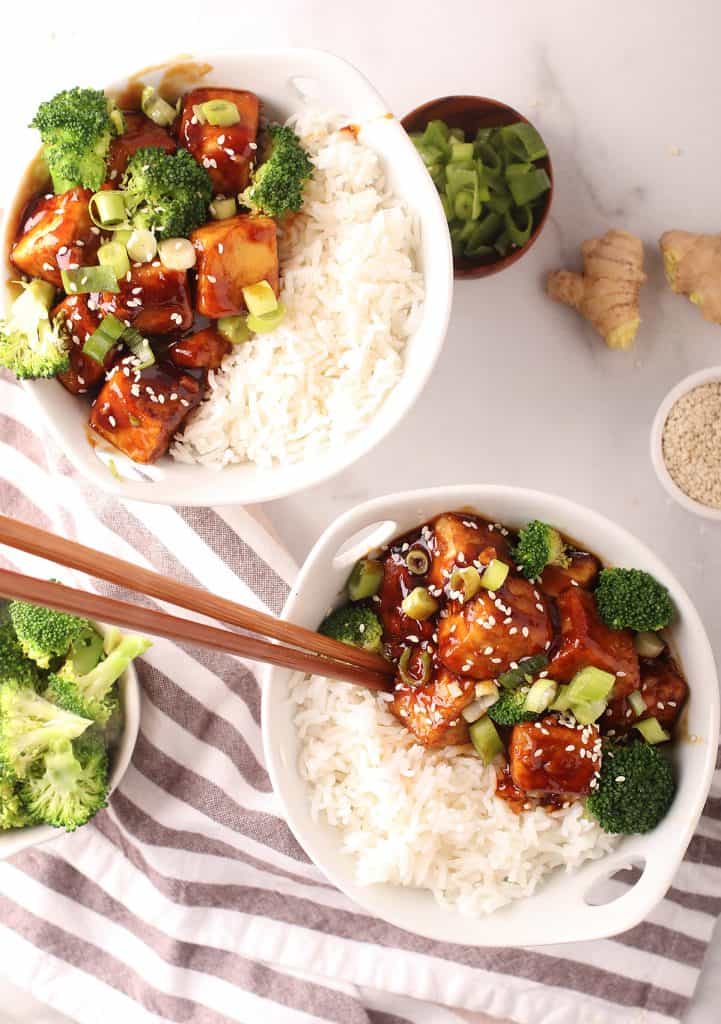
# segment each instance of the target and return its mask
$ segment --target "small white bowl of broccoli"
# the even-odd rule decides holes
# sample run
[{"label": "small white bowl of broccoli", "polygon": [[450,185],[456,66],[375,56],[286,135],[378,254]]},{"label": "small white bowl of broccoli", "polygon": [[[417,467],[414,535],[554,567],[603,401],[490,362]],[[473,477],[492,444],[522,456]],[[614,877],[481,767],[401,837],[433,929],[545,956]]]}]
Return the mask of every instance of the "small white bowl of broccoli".
[{"label": "small white bowl of broccoli", "polygon": [[0,604],[0,859],[82,826],[104,807],[128,767],[138,734],[140,713],[139,684],[132,662],[150,646],[149,640],[67,614],[24,602],[13,601]]}]

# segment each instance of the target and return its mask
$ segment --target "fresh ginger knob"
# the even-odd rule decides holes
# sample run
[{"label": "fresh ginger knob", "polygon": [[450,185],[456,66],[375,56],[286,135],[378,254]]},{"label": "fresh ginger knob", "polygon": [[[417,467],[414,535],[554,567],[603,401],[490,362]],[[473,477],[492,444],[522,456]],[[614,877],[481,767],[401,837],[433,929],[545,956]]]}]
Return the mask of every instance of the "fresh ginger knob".
[{"label": "fresh ginger knob", "polygon": [[667,279],[673,291],[688,296],[690,300],[699,307],[705,319],[713,323],[721,324],[721,235],[696,234],[679,230],[671,230],[663,234],[659,242]]},{"label": "fresh ginger knob", "polygon": [[582,248],[584,269],[582,274],[561,270],[550,273],[547,280],[547,293],[551,298],[574,308],[591,323],[610,348],[626,349],[633,343],[640,324],[639,305],[639,291],[646,278],[643,269],[643,245],[640,239],[626,232],[613,229],[600,238],[583,241]]}]

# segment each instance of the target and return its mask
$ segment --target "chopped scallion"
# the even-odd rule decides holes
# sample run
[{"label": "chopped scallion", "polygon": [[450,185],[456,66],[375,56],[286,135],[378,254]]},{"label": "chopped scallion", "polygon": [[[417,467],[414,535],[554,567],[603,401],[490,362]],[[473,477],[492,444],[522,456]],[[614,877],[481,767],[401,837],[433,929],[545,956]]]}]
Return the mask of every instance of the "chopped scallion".
[{"label": "chopped scallion", "polygon": [[671,738],[670,734],[664,729],[655,717],[651,717],[635,723],[634,726],[649,744],[654,745],[669,741]]},{"label": "chopped scallion", "polygon": [[286,311],[284,304],[279,302],[275,310],[262,316],[258,316],[251,314],[246,318],[246,324],[250,331],[257,334],[269,333],[273,331],[281,324],[285,317]]},{"label": "chopped scallion", "polygon": [[240,344],[249,340],[251,336],[249,328],[246,322],[246,318],[241,316],[231,316],[222,318],[217,321],[217,329],[222,336],[233,345]]},{"label": "chopped scallion", "polygon": [[133,355],[138,361],[137,369],[142,370],[152,366],[155,362],[155,355],[148,339],[141,334],[137,329],[131,327],[125,329],[123,336],[123,340]]},{"label": "chopped scallion", "polygon": [[242,288],[243,297],[249,312],[253,316],[260,317],[272,312],[278,307],[278,300],[272,287],[265,279],[255,284]]},{"label": "chopped scallion", "polygon": [[151,86],[146,86],[143,90],[141,97],[141,108],[143,112],[148,117],[155,123],[160,126],[167,127],[171,125],[177,116],[176,108],[170,104],[159,95],[156,89]]},{"label": "chopped scallion", "polygon": [[200,106],[206,121],[213,126],[228,127],[240,122],[241,118],[236,104],[224,99],[215,99],[204,102]]},{"label": "chopped scallion", "polygon": [[157,253],[157,241],[152,231],[142,228],[138,228],[133,230],[126,244],[128,254],[133,261],[139,263],[149,263],[154,259]]},{"label": "chopped scallion", "polygon": [[93,266],[62,270],[61,275],[64,290],[69,295],[100,292],[119,292],[119,287],[117,277],[112,267],[108,266]]},{"label": "chopped scallion", "polygon": [[379,591],[383,577],[383,565],[377,560],[366,558],[358,559],[348,580],[347,587],[349,599],[354,602],[367,599],[373,596]]},{"label": "chopped scallion", "polygon": [[429,618],[438,611],[440,606],[438,601],[431,595],[427,588],[423,587],[416,587],[402,600],[401,609],[405,615],[418,621],[423,621]]},{"label": "chopped scallion", "polygon": [[212,218],[216,220],[222,220],[235,216],[237,209],[237,203],[235,197],[222,197],[218,196],[212,201],[209,208]]},{"label": "chopped scallion", "polygon": [[85,342],[82,350],[85,355],[103,365],[108,354],[121,337],[125,330],[125,325],[113,315],[107,315],[102,321],[98,327]]},{"label": "chopped scallion", "polygon": [[124,194],[120,191],[110,190],[103,190],[94,194],[89,201],[88,206],[89,215],[96,226],[105,229],[112,229],[126,223],[127,217]]},{"label": "chopped scallion", "polygon": [[118,280],[124,278],[130,269],[130,263],[126,247],[118,241],[112,241],[101,246],[98,251],[98,261],[101,266],[107,266],[113,269]]}]

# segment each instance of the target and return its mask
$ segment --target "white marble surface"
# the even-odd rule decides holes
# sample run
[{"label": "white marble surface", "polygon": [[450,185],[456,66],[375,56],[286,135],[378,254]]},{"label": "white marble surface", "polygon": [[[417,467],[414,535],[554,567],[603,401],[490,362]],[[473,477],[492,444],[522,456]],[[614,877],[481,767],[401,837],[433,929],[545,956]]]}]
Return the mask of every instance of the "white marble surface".
[{"label": "white marble surface", "polygon": [[[6,102],[3,118],[23,118],[53,85],[99,84],[135,67],[200,46],[305,45],[330,49],[354,62],[374,83],[399,116],[426,99],[451,92],[484,94],[503,99],[533,118],[549,144],[556,174],[556,196],[551,220],[535,249],[511,270],[488,280],[457,285],[448,340],[432,381],[409,418],[381,449],[332,481],[304,495],[267,505],[266,511],[298,560],[335,515],[373,495],[430,483],[480,481],[514,483],[556,491],[599,509],[640,535],[672,566],[693,596],[721,654],[717,630],[721,593],[721,527],[691,517],[669,502],[655,479],[648,456],[648,434],[654,410],[669,387],[688,372],[721,362],[721,328],[705,324],[694,308],[665,289],[655,241],[665,228],[718,231],[718,158],[721,109],[718,63],[721,9],[716,0],[680,4],[675,0],[551,0],[543,5],[533,0],[448,0],[442,5],[415,0],[344,2],[278,0],[272,5],[244,5],[207,0],[201,5],[126,2],[112,20],[111,42],[94,51],[89,42],[104,20],[98,10],[36,3],[4,18],[0,47],[0,77]],[[633,353],[611,353],[572,312],[548,303],[541,290],[545,270],[575,263],[580,241],[613,225],[629,229],[646,240],[649,282],[642,295],[643,328]],[[687,1024],[715,1021],[721,992],[721,935]],[[41,1011],[28,1010],[19,1019],[47,1023]]]}]

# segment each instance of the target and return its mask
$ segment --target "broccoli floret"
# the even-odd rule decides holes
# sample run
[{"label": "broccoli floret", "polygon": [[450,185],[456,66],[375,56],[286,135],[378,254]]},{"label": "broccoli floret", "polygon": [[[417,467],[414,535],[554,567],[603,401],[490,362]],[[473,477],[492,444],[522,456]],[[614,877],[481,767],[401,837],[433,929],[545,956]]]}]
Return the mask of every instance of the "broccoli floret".
[{"label": "broccoli floret", "polygon": [[526,699],[529,687],[521,687],[516,689],[502,690],[498,700],[488,709],[487,713],[491,719],[499,725],[510,726],[536,719],[538,715],[526,709]]},{"label": "broccoli floret", "polygon": [[0,322],[0,366],[4,366],[21,379],[49,378],[68,369],[69,359],[66,338],[61,325],[50,321],[49,310],[54,300],[55,290],[49,283],[37,279],[23,285],[23,291],[13,302],[8,319]]},{"label": "broccoli floret", "polygon": [[97,192],[106,179],[106,162],[111,139],[123,130],[122,115],[116,110],[112,101],[100,90],[75,88],[58,93],[50,100],[41,104],[30,126],[40,130],[46,159],[56,193],[60,193],[79,185]]},{"label": "broccoli floret", "polygon": [[72,653],[58,673],[50,673],[45,694],[47,698],[66,710],[104,724],[109,720],[117,705],[117,696],[113,689],[116,682],[133,659],[144,653],[152,643],[141,636],[125,636],[104,660],[100,661],[86,673],[79,674]]},{"label": "broccoli floret", "polygon": [[75,616],[22,601],[12,601],[9,606],[9,615],[18,640],[25,655],[42,668],[48,668],[53,659],[65,657],[72,646],[91,626],[87,620]]},{"label": "broccoli floret", "polygon": [[267,143],[263,161],[253,173],[251,183],[239,197],[241,203],[252,210],[273,217],[281,217],[287,213],[298,212],[302,206],[305,182],[313,175],[313,164],[295,132],[290,127],[272,123],[266,130]]},{"label": "broccoli floret", "polygon": [[13,681],[5,681],[0,686],[0,766],[4,772],[22,778],[26,776],[29,766],[40,758],[58,742],[73,739],[80,735],[92,724],[90,720],[64,710],[29,687]]},{"label": "broccoli floret", "polygon": [[598,821],[604,831],[616,834],[635,834],[649,832],[665,817],[673,801],[676,788],[672,767],[656,749],[641,740],[634,740],[629,745],[607,744],[604,749],[598,787],[587,799],[587,809]]},{"label": "broccoli floret", "polygon": [[609,627],[617,630],[627,628],[639,631],[656,631],[668,625],[673,616],[673,606],[668,590],[652,576],[644,571],[635,569],[613,568],[601,572],[595,595],[599,613]]},{"label": "broccoli floret", "polygon": [[0,623],[0,682],[5,681],[16,682],[23,686],[36,687],[38,683],[38,672],[35,663],[26,657],[15,635],[11,622],[7,620]]},{"label": "broccoli floret", "polygon": [[16,828],[21,828],[35,823],[23,804],[21,797],[19,783],[10,776],[0,773],[0,830],[6,830]]},{"label": "broccoli floret", "polygon": [[325,618],[319,628],[319,632],[323,634],[346,644],[379,653],[382,651],[382,637],[383,629],[380,621],[371,609],[366,606],[355,604],[349,604],[334,611]]},{"label": "broccoli floret", "polygon": [[158,146],[138,149],[130,159],[122,184],[125,191],[126,206],[133,224],[139,228],[152,229],[159,239],[188,236],[206,221],[213,192],[212,182],[207,170],[197,163],[187,150],[181,149],[170,155]]},{"label": "broccoli floret", "polygon": [[570,563],[566,552],[566,546],[559,532],[552,527],[538,520],[533,520],[519,531],[518,543],[514,555],[520,571],[529,579],[537,579],[549,563],[565,567]]},{"label": "broccoli floret", "polygon": [[64,741],[57,744],[45,755],[42,765],[22,782],[20,788],[23,802],[33,820],[71,831],[85,824],[101,809],[107,805],[108,785],[108,759],[105,745],[99,737],[92,735],[75,742]]}]

